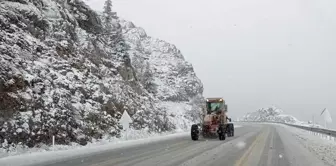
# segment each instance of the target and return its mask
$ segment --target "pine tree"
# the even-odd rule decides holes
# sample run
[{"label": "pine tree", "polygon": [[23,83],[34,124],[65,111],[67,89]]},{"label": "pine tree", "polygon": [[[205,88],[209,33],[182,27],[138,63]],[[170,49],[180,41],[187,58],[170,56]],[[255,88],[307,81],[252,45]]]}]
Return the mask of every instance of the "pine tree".
[{"label": "pine tree", "polygon": [[151,93],[156,93],[157,88],[155,82],[154,84],[153,74],[151,70],[150,71],[150,66],[148,62],[147,61],[146,65],[142,80],[143,80],[143,84],[146,90]]},{"label": "pine tree", "polygon": [[145,72],[145,66],[142,64],[145,64],[144,58],[140,57],[138,57],[138,56],[134,54],[133,56],[134,58],[132,60],[132,65],[136,71],[136,75],[139,80],[142,81],[144,70]]},{"label": "pine tree", "polygon": [[86,38],[87,42],[87,47],[85,48],[89,51],[92,51],[94,48],[92,41],[92,37],[91,39],[90,34],[88,34]]},{"label": "pine tree", "polygon": [[128,53],[129,47],[121,35],[118,35],[116,39],[116,41],[114,45],[114,48],[115,54],[117,57],[121,57],[125,59],[129,59],[129,55]]},{"label": "pine tree", "polygon": [[108,33],[113,33],[111,32],[116,31],[118,30],[114,28],[118,28],[120,27],[118,21],[117,23],[118,18],[116,12],[113,12],[112,9],[112,0],[106,0],[104,6],[104,12],[103,10],[104,16],[104,20],[105,28]]},{"label": "pine tree", "polygon": [[112,18],[113,20],[112,15],[112,1],[110,0],[106,0],[104,6],[104,12],[103,10],[104,15],[104,19],[105,27],[107,31],[107,32],[111,32],[112,30]]}]

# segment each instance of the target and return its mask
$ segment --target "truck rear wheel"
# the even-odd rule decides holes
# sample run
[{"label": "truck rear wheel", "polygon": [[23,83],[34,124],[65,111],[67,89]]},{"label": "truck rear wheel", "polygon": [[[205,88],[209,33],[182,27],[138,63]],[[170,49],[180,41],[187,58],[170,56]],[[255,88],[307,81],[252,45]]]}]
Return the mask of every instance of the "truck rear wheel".
[{"label": "truck rear wheel", "polygon": [[234,135],[234,125],[231,123],[229,123],[227,127],[227,133],[228,137],[233,137]]},{"label": "truck rear wheel", "polygon": [[231,135],[233,138],[234,134],[234,125],[232,125],[232,131]]}]

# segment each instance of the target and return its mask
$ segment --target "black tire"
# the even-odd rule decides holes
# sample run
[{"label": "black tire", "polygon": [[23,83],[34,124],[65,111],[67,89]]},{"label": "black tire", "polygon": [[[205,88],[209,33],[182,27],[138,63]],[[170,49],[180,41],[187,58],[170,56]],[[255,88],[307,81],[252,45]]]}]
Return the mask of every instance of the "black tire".
[{"label": "black tire", "polygon": [[197,125],[195,124],[191,126],[191,138],[193,141],[197,141],[199,138],[199,129]]},{"label": "black tire", "polygon": [[225,140],[226,138],[225,134],[221,134],[220,136],[219,134],[219,140]]},{"label": "black tire", "polygon": [[233,138],[234,134],[234,126],[232,124],[232,134],[231,134]]},{"label": "black tire", "polygon": [[227,127],[228,131],[228,137],[233,137],[234,135],[234,128],[233,124],[229,123],[231,124],[228,124],[228,129]]},{"label": "black tire", "polygon": [[231,135],[231,131],[229,126],[227,129],[227,133],[226,131],[227,135],[227,137],[230,137]]},{"label": "black tire", "polygon": [[218,133],[219,139],[220,140],[225,140],[226,138],[226,126],[225,125],[221,125],[220,124]]}]

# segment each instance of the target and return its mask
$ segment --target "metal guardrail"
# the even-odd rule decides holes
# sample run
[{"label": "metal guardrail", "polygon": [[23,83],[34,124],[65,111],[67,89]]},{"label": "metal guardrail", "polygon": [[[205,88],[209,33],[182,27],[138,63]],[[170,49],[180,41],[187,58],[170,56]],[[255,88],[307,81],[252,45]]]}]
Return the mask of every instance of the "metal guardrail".
[{"label": "metal guardrail", "polygon": [[336,139],[336,131],[334,130],[330,130],[322,128],[309,127],[305,126],[296,125],[283,123],[283,124],[294,127],[302,129],[309,131],[318,133],[326,135],[333,137],[335,137]]},{"label": "metal guardrail", "polygon": [[305,126],[296,125],[292,124],[284,123],[268,121],[263,121],[265,122],[261,121],[260,122],[258,121],[239,121],[239,122],[260,123],[272,123],[281,124],[289,126],[298,128],[309,131],[318,133],[330,136],[336,138],[336,130],[330,130],[322,128],[311,127]]}]

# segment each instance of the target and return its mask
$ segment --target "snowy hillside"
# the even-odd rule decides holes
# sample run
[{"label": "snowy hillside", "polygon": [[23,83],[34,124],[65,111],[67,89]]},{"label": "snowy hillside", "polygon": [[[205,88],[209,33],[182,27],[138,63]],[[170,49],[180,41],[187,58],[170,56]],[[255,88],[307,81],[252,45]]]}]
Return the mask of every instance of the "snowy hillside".
[{"label": "snowy hillside", "polygon": [[258,110],[254,112],[248,113],[241,118],[240,119],[241,121],[245,121],[264,122],[276,122],[292,124],[304,126],[313,127],[323,128],[324,127],[318,124],[314,124],[311,122],[306,122],[298,120],[297,118],[291,115],[284,114],[282,109],[280,109],[274,106],[271,107],[258,109]]},{"label": "snowy hillside", "polygon": [[67,144],[76,143],[84,145],[93,140],[109,137],[119,137],[121,128],[118,121],[123,111],[127,110],[134,122],[131,127],[138,130],[145,130],[149,132],[162,132],[188,128],[192,121],[197,120],[197,112],[202,108],[198,105],[203,99],[202,95],[203,89],[201,81],[196,77],[192,65],[184,60],[183,55],[175,46],[164,41],[147,36],[145,31],[129,22],[114,17],[110,24],[106,24],[104,16],[99,15],[80,0],[5,0],[0,2],[0,128],[0,148],[9,149],[18,145],[25,147],[37,147],[45,144],[50,145],[52,136],[56,137],[56,144]]}]

